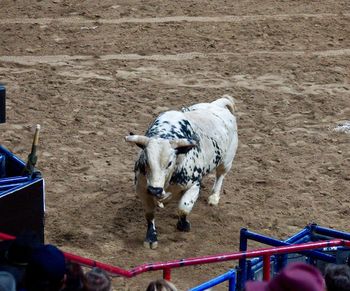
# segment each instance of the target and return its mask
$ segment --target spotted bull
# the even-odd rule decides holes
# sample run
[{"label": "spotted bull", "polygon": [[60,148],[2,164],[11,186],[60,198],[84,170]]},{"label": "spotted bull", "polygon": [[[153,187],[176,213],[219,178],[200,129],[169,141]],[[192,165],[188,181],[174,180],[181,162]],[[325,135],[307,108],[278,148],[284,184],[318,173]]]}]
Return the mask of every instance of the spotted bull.
[{"label": "spotted bull", "polygon": [[189,231],[191,226],[187,218],[193,207],[199,195],[201,183],[204,176],[214,171],[216,175],[215,182],[208,200],[209,205],[218,205],[224,177],[231,168],[238,144],[237,127],[234,112],[235,105],[232,97],[225,95],[223,97],[210,103],[199,103],[178,111],[168,111],[159,115],[149,127],[144,136],[131,134],[125,138],[128,142],[133,143],[142,148],[134,167],[136,191],[143,204],[148,227],[144,243],[146,247],[156,248],[158,244],[157,233],[155,223],[155,207],[161,206],[171,198],[178,198],[178,215],[177,230],[182,231]]}]

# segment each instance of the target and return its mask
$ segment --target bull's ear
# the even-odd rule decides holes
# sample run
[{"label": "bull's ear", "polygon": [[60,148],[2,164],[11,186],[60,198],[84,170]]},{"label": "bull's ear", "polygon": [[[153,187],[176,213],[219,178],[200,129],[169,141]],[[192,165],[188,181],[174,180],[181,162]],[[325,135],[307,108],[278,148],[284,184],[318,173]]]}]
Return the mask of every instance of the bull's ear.
[{"label": "bull's ear", "polygon": [[175,149],[177,155],[178,154],[185,154],[191,150],[192,148],[197,147],[197,143],[194,141],[190,141],[186,139],[179,139],[177,140],[173,140],[170,142],[173,148]]},{"label": "bull's ear", "polygon": [[135,135],[131,134],[133,135],[126,136],[125,139],[128,142],[136,144],[139,147],[143,149],[148,145],[149,139],[149,138],[145,136]]}]

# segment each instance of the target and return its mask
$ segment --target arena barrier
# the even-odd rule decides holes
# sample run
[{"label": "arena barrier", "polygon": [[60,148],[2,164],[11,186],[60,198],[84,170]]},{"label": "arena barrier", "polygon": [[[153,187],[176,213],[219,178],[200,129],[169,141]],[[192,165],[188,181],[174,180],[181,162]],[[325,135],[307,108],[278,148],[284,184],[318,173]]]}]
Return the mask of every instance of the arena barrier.
[{"label": "arena barrier", "polygon": [[236,289],[236,270],[232,269],[227,272],[204,283],[188,290],[189,291],[204,291],[220,284],[227,281],[229,282],[228,291],[235,291]]},{"label": "arena barrier", "polygon": [[[241,229],[240,236],[240,251],[246,251],[248,242],[249,239],[254,241],[272,246],[281,246],[292,245],[309,242],[335,239],[341,239],[350,240],[350,233],[340,231],[319,226],[316,224],[309,224],[299,232],[287,239],[283,241],[250,231],[245,228]],[[336,247],[332,248],[326,248],[316,251],[308,251],[300,252],[300,254],[293,254],[273,256],[271,258],[271,276],[279,272],[286,264],[297,261],[305,262],[316,266],[322,271],[327,263],[344,263],[346,258],[350,255],[349,250],[343,248]],[[239,268],[240,272],[238,273],[237,286],[238,290],[242,290],[244,285],[247,280],[260,280],[264,277],[263,264],[263,259],[257,258],[250,260],[243,258],[239,262]]]},{"label": "arena barrier", "polygon": [[[240,252],[225,253],[208,256],[190,258],[170,261],[143,264],[128,270],[117,267],[79,256],[70,253],[64,252],[66,259],[70,261],[75,262],[88,267],[98,267],[105,270],[111,274],[130,278],[146,272],[155,271],[163,271],[163,278],[170,281],[172,269],[183,267],[228,261],[261,257],[263,258],[263,280],[269,280],[271,273],[271,257],[277,255],[282,255],[294,253],[298,253],[309,250],[324,249],[329,249],[333,247],[350,247],[350,241],[341,239],[332,240],[317,242],[311,242],[299,244],[284,246],[264,248]],[[205,283],[207,286],[212,285],[216,285],[220,283],[231,279],[227,273],[220,277],[218,277]],[[6,234],[0,233],[0,239],[3,240],[14,239],[15,237]],[[229,285],[231,291],[237,290],[232,281]],[[203,284],[197,287],[202,288]],[[193,289],[196,290],[204,290],[202,289]]]},{"label": "arena barrier", "polygon": [[0,231],[13,235],[18,235],[24,232],[32,231],[39,235],[39,239],[44,242],[44,222],[45,200],[44,181],[39,171],[35,171],[29,174],[24,171],[26,167],[26,163],[24,162],[4,147],[0,145],[0,211],[1,215],[0,224]]},{"label": "arena barrier", "polygon": [[[41,241],[44,242],[44,223],[45,201],[45,187],[44,180],[41,176],[41,174],[35,167],[37,159],[36,152],[38,141],[40,126],[37,125],[30,154],[29,153],[27,164],[4,147],[0,145],[0,231],[13,235],[18,235],[22,233],[31,231],[36,233]],[[0,84],[0,123],[6,123],[6,90],[4,86]]]}]

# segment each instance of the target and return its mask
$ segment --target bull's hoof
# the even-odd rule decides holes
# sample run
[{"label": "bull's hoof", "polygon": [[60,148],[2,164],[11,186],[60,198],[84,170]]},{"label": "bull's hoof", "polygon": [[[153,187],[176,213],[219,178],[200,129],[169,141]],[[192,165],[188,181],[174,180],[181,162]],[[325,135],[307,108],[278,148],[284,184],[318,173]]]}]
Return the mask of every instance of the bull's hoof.
[{"label": "bull's hoof", "polygon": [[180,231],[185,232],[189,232],[191,228],[191,225],[189,221],[185,218],[179,218],[178,222],[177,223],[177,229]]},{"label": "bull's hoof", "polygon": [[212,194],[214,195],[210,195],[208,198],[208,204],[211,206],[217,206],[219,202],[219,198],[220,199],[217,195]]},{"label": "bull's hoof", "polygon": [[144,247],[148,249],[156,249],[158,246],[158,241],[151,242],[147,241],[144,241]]}]

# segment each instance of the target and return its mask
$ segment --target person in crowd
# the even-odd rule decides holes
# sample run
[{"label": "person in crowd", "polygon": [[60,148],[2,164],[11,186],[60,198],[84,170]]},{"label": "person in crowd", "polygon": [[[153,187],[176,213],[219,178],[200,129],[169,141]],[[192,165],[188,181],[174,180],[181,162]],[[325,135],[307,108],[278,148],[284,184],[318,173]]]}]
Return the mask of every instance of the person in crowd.
[{"label": "person in crowd", "polygon": [[304,263],[292,263],[288,265],[279,273],[269,281],[248,281],[245,287],[245,291],[325,291],[325,282],[323,277],[320,271],[315,267],[311,265]]},{"label": "person in crowd", "polygon": [[348,265],[344,264],[337,265],[335,264],[329,264],[326,266],[325,273],[325,280],[327,288],[327,291],[349,291],[350,289],[350,268]]},{"label": "person in crowd", "polygon": [[66,271],[66,264],[64,255],[62,251],[53,245],[48,244],[46,245],[42,245],[38,247],[33,250],[27,265],[25,279],[25,290],[30,291],[58,291],[62,289],[64,284]]},{"label": "person in crowd", "polygon": [[85,273],[83,284],[83,291],[111,291],[112,289],[111,280],[107,273],[103,270],[99,268],[96,267]]},{"label": "person in crowd", "polygon": [[147,291],[177,291],[177,288],[170,282],[163,279],[158,279],[160,280],[157,280],[150,282],[146,290]]},{"label": "person in crowd", "polygon": [[16,282],[14,277],[11,273],[3,271],[0,271],[0,291],[16,291]]},{"label": "person in crowd", "polygon": [[73,262],[66,262],[66,276],[65,285],[62,291],[80,291],[83,289],[84,273],[83,269],[82,269],[81,265],[78,264]]}]

